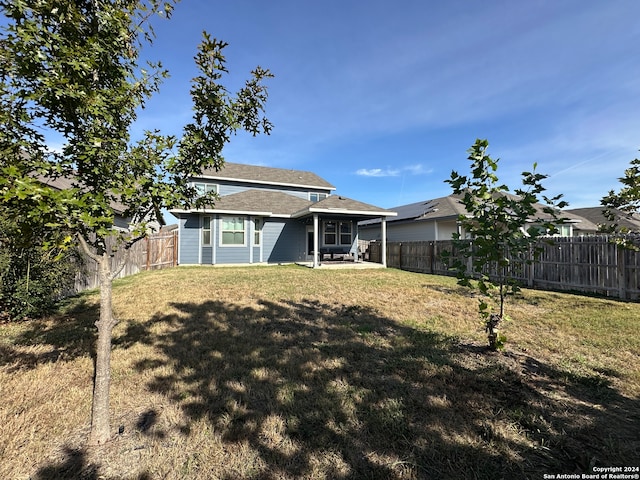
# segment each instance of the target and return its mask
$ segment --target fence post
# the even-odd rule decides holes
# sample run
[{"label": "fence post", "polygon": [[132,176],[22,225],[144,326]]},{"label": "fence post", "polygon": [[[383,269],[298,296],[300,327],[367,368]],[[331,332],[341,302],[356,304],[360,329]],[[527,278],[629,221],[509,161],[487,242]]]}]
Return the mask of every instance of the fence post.
[{"label": "fence post", "polygon": [[428,254],[429,258],[428,273],[433,274],[434,270],[435,258],[435,242],[429,242],[428,247]]},{"label": "fence post", "polygon": [[146,238],[145,236],[146,250],[146,266],[145,270],[149,270],[150,266],[150,241],[148,235]]},{"label": "fence post", "polygon": [[173,246],[172,244],[173,250],[173,255],[172,257],[173,261],[173,265],[174,267],[178,265],[178,231],[174,231],[173,234]]},{"label": "fence post", "polygon": [[618,278],[619,298],[623,300],[627,300],[626,277],[625,251],[620,245],[616,244],[616,258]]},{"label": "fence post", "polygon": [[532,288],[534,284],[535,266],[534,247],[530,245],[528,254],[530,263],[528,263],[527,268],[528,272],[527,273],[527,287]]}]

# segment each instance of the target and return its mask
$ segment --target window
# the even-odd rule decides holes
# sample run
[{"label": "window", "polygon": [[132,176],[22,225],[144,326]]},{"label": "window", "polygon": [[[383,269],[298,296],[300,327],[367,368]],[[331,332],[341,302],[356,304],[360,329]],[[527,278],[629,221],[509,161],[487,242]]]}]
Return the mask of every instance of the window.
[{"label": "window", "polygon": [[352,241],[352,237],[351,233],[352,229],[352,225],[351,222],[340,222],[340,244],[345,245],[351,245]]},{"label": "window", "polygon": [[199,197],[206,195],[204,194],[208,194],[211,192],[217,193],[217,185],[208,183],[194,183],[193,186],[196,190],[198,198]]},{"label": "window", "polygon": [[571,226],[569,225],[556,225],[558,231],[557,235],[563,237],[570,237],[571,235]]},{"label": "window", "polygon": [[309,193],[309,200],[313,202],[316,202],[320,200],[324,199],[328,197],[328,194],[324,193]]},{"label": "window", "polygon": [[324,221],[324,245],[335,245],[337,239],[336,235],[337,229],[337,222],[333,221]]},{"label": "window", "polygon": [[261,242],[262,219],[258,218],[254,218],[253,221],[253,244],[254,246],[258,246],[262,243]]},{"label": "window", "polygon": [[202,219],[202,245],[207,246],[211,245],[211,216],[203,216]]},{"label": "window", "polygon": [[325,221],[323,225],[324,227],[323,235],[324,245],[351,245],[352,241],[352,222],[339,222],[330,220],[332,221]]},{"label": "window", "polygon": [[222,227],[221,231],[222,245],[232,246],[233,245],[245,245],[245,223],[243,217],[226,217],[222,219]]}]

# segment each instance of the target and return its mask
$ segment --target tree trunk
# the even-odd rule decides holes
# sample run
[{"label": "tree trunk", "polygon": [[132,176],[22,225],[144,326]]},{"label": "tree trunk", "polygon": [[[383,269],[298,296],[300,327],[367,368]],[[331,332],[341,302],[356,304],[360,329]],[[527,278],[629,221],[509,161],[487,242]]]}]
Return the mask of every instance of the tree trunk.
[{"label": "tree trunk", "polygon": [[109,392],[110,388],[110,366],[112,331],[117,322],[113,315],[112,308],[112,282],[110,258],[105,252],[100,258],[99,264],[100,272],[100,317],[96,323],[98,334],[96,349],[94,383],[92,406],[91,428],[89,438],[89,445],[100,445],[106,443],[110,438]]}]

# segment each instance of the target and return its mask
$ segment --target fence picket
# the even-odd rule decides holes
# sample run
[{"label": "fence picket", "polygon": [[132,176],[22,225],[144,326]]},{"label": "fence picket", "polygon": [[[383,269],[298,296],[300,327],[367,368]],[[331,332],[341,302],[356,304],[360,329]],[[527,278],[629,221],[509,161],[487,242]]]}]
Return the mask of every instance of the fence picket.
[{"label": "fence picket", "polygon": [[[166,233],[161,232],[151,235],[145,239],[137,242],[130,248],[129,258],[117,278],[122,278],[145,270],[169,268],[177,265],[177,254],[178,236],[177,231]],[[83,261],[83,265],[76,274],[75,285],[75,292],[79,292],[99,286],[98,267],[95,262],[81,254]],[[125,253],[122,249],[117,249],[112,258],[112,267],[118,266],[124,257]],[[107,248],[112,247],[109,241]]]},{"label": "fence picket", "polygon": [[[538,244],[543,248],[535,265],[528,267],[522,259],[511,259],[512,275],[524,285],[535,288],[596,294],[624,299],[640,300],[640,252],[623,249],[606,236],[587,236],[544,239]],[[388,267],[423,273],[443,275],[454,275],[442,261],[442,251],[449,250],[455,257],[456,253],[452,240],[408,242],[387,242],[387,263]],[[370,261],[381,262],[381,242],[371,242],[368,248]]]}]

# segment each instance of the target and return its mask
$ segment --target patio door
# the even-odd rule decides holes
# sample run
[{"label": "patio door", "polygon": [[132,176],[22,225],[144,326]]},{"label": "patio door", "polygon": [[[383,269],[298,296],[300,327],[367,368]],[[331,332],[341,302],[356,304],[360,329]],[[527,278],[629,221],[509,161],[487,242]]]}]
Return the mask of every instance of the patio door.
[{"label": "patio door", "polygon": [[306,252],[307,260],[313,260],[314,246],[314,230],[313,226],[307,226],[306,229]]}]

